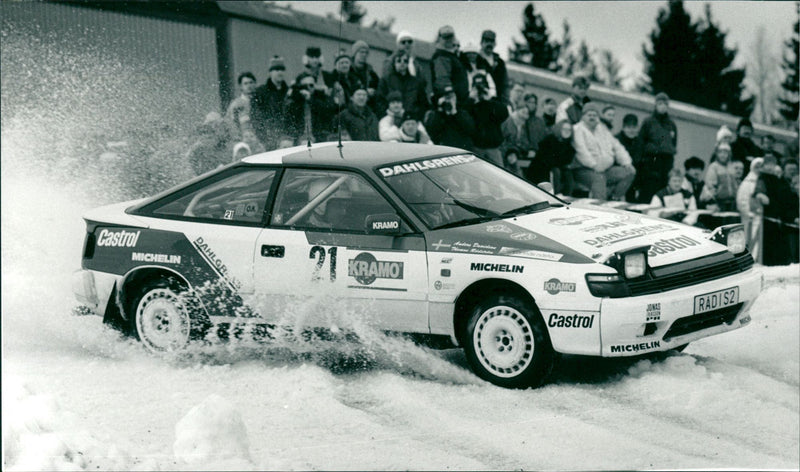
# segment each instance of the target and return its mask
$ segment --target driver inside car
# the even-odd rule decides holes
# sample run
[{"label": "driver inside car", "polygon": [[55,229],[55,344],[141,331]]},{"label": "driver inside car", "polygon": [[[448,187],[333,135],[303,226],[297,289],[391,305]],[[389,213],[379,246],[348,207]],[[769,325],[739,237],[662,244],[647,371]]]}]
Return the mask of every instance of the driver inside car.
[{"label": "driver inside car", "polygon": [[398,188],[403,189],[402,193],[407,201],[417,212],[420,216],[429,226],[434,227],[440,226],[449,223],[453,218],[453,211],[444,199],[447,196],[425,177],[416,175],[402,175],[396,177]]}]

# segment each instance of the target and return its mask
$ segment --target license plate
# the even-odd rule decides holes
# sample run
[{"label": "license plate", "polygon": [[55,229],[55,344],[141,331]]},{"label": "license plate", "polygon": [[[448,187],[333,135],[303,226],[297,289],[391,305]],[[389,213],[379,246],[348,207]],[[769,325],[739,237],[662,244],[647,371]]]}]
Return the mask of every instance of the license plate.
[{"label": "license plate", "polygon": [[694,314],[699,314],[727,307],[738,303],[739,299],[739,287],[737,286],[697,296],[694,299]]}]

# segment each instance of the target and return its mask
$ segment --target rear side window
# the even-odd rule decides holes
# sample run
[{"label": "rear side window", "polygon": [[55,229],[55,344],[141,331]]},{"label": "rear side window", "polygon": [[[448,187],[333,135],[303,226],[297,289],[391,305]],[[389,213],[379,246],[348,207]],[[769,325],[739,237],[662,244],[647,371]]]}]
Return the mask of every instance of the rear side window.
[{"label": "rear side window", "polygon": [[173,199],[169,197],[156,206],[150,209],[152,216],[168,217],[178,217],[182,219],[193,219],[223,223],[260,223],[263,218],[271,188],[275,179],[276,171],[272,169],[241,169],[235,173],[202,185],[189,193]]}]

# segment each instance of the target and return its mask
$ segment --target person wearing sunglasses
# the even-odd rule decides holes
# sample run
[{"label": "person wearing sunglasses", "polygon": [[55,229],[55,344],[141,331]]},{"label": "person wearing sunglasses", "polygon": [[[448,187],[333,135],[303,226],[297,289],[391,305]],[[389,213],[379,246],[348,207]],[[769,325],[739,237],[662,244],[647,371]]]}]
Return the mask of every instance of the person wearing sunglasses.
[{"label": "person wearing sunglasses", "polygon": [[420,115],[430,108],[430,104],[427,93],[425,80],[419,76],[412,76],[408,71],[411,59],[403,49],[395,52],[392,69],[386,72],[379,82],[377,95],[381,109],[385,110],[388,106],[388,97],[393,91],[401,94],[403,109],[416,115]]},{"label": "person wearing sunglasses", "polygon": [[496,43],[496,35],[494,31],[490,30],[485,30],[482,34],[479,54],[477,60],[477,67],[487,71],[491,76],[494,82],[496,89],[497,97],[504,103],[508,103],[508,76],[505,63],[494,50]]}]

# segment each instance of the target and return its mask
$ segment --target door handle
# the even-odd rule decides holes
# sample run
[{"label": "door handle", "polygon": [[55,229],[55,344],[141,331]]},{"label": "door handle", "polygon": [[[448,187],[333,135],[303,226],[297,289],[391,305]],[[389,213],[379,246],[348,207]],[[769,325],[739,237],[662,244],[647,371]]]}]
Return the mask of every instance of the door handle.
[{"label": "door handle", "polygon": [[285,246],[263,245],[261,247],[261,257],[268,257],[283,258],[285,254]]}]

